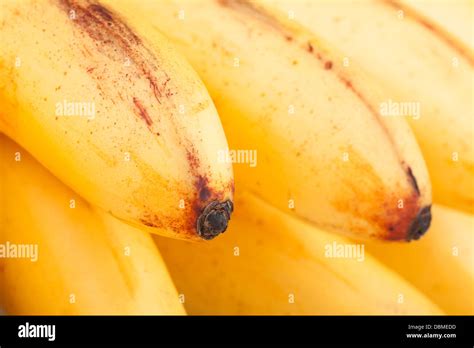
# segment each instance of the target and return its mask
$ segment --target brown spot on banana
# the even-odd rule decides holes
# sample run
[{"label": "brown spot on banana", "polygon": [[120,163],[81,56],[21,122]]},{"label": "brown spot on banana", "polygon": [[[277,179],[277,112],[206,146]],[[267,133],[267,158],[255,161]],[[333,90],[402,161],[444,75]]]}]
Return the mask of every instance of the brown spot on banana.
[{"label": "brown spot on banana", "polygon": [[[385,185],[383,180],[363,157],[356,152],[350,151],[351,161],[345,164],[345,175],[341,179],[340,191],[336,193],[337,198],[331,202],[334,208],[338,211],[352,216],[356,222],[349,228],[355,233],[359,233],[362,238],[366,235],[366,231],[362,220],[374,230],[373,238],[389,240],[409,240],[417,239],[427,231],[431,221],[430,206],[421,207],[418,192],[413,186],[403,189],[389,188]],[[365,177],[364,183],[353,180],[359,177]],[[352,203],[357,200],[366,203],[362,205]]]},{"label": "brown spot on banana", "polygon": [[209,182],[208,178],[199,174],[199,170],[201,166],[198,156],[192,151],[187,151],[187,157],[190,169],[196,179],[195,184],[197,196],[194,200],[193,209],[197,217],[196,224],[196,229],[200,237],[206,240],[212,239],[225,231],[233,209],[233,203],[229,200],[223,200],[222,191],[216,191],[213,187],[209,186]]},{"label": "brown spot on banana", "polygon": [[[159,134],[153,128],[164,116],[172,128],[171,130],[187,156],[189,173],[194,181],[194,196],[189,198],[189,192],[183,192],[182,196],[191,199],[190,208],[186,208],[186,221],[159,216],[152,209],[144,207],[145,211],[139,220],[141,224],[152,228],[169,229],[176,231],[194,231],[200,238],[208,240],[225,231],[234,205],[223,195],[229,188],[216,188],[209,184],[209,175],[199,161],[199,155],[191,140],[180,132],[180,126],[172,115],[178,108],[178,101],[173,97],[180,92],[166,71],[160,66],[158,53],[147,48],[147,44],[118,15],[96,2],[88,0],[52,0],[67,16],[74,10],[75,18],[70,20],[78,35],[87,38],[80,48],[84,52],[93,52],[92,57],[102,56],[104,60],[116,65],[129,61],[128,69],[119,69],[123,76],[108,77],[104,62],[100,61],[102,65],[91,69],[90,65],[82,67],[97,83],[98,88],[105,99],[129,101],[129,111],[143,121],[152,134]],[[208,100],[191,107],[192,111],[198,112],[208,106]],[[126,82],[126,87],[122,88],[113,83],[115,78]],[[170,112],[157,112],[156,103],[160,105],[160,111],[168,108]],[[157,175],[146,168],[141,168],[151,176]]]}]

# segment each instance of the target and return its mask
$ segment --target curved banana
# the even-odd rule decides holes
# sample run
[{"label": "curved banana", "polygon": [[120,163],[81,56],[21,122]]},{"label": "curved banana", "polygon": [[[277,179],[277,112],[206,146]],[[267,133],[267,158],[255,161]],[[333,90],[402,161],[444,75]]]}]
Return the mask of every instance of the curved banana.
[{"label": "curved banana", "polygon": [[[406,117],[410,122],[425,157],[433,187],[433,198],[435,202],[474,213],[474,151],[473,102],[474,56],[472,46],[464,44],[464,40],[457,40],[451,35],[406,6],[394,1],[320,1],[264,0],[268,3],[291,14],[295,20],[305,25],[315,33],[346,53],[348,60],[360,66],[381,82],[379,89],[385,97],[380,101],[391,108],[393,118]],[[473,41],[472,12],[469,20],[460,20],[468,37]],[[418,115],[399,112],[411,106],[417,107]],[[456,2],[451,0],[447,6],[456,8]],[[456,18],[451,11],[451,17]]]},{"label": "curved banana", "polygon": [[166,267],[149,234],[127,225],[104,213],[95,213],[88,204],[39,165],[27,152],[4,136],[0,135],[0,164],[2,176],[0,191],[0,306],[10,315],[70,315],[181,314],[185,313]]},{"label": "curved banana", "polygon": [[453,315],[474,315],[474,216],[434,204],[432,226],[428,235],[419,242],[407,245],[397,245],[378,242],[366,242],[365,250],[384,263],[393,270],[397,272],[424,293],[448,314]]},{"label": "curved banana", "polygon": [[315,229],[306,223],[285,214],[247,193],[236,201],[236,209],[229,233],[210,243],[196,244],[156,237],[155,240],[168,266],[188,313],[193,314],[231,315],[236,314],[263,314],[267,315],[298,314],[302,315],[332,314],[441,314],[439,308],[399,276],[384,266],[362,250],[357,253],[353,247],[358,247],[345,238]]},{"label": "curved banana", "polygon": [[185,60],[176,53],[164,37],[156,32],[143,34],[114,13],[95,2],[86,0],[20,1],[2,1],[0,12],[0,105],[0,130],[23,146],[55,175],[87,200],[129,223],[152,232],[183,239],[211,239],[225,230],[232,209],[233,177],[231,164],[217,161],[216,149],[227,150],[227,142],[213,103],[200,79]]},{"label": "curved banana", "polygon": [[444,31],[443,35],[450,35],[450,40],[457,41],[466,46],[474,52],[474,2],[471,0],[439,0],[435,1],[429,0],[390,0],[407,13],[413,11],[429,26],[434,27],[438,30]]},{"label": "curved banana", "polygon": [[[188,59],[206,84],[217,107],[233,152],[229,157],[234,163],[239,189],[248,189],[284,211],[293,211],[300,217],[328,230],[354,235],[395,240],[416,239],[428,229],[430,218],[431,189],[424,163],[413,135],[403,120],[384,118],[378,114],[374,96],[379,87],[361,77],[357,80],[338,63],[340,55],[301,27],[294,25],[270,10],[242,0],[186,1],[143,1],[111,0],[102,2],[119,12],[133,24],[147,29],[151,35],[159,30],[165,33]],[[257,155],[254,164],[248,161],[249,153]]]}]

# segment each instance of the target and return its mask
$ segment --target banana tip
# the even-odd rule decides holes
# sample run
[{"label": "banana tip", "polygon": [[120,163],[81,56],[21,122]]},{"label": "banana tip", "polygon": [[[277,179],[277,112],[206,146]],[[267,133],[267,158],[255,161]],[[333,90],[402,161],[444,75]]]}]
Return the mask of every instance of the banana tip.
[{"label": "banana tip", "polygon": [[225,231],[227,228],[230,217],[233,210],[233,203],[229,200],[223,202],[213,201],[207,205],[200,215],[197,220],[197,231],[199,235],[202,239],[209,240],[214,238]]},{"label": "banana tip", "polygon": [[431,221],[431,205],[425,207],[421,209],[415,218],[410,226],[407,236],[407,240],[409,241],[413,240],[417,240],[426,233],[429,228]]}]

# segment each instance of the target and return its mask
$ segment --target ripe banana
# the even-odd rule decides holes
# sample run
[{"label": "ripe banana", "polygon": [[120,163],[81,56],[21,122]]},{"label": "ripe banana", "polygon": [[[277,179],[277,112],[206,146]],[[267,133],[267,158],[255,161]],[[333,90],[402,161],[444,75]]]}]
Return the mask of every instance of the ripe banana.
[{"label": "ripe banana", "polygon": [[430,218],[431,190],[426,169],[415,139],[405,121],[380,117],[373,100],[379,86],[363,76],[353,79],[354,71],[347,71],[340,65],[340,55],[304,29],[267,9],[242,0],[198,1],[146,1],[108,0],[102,2],[119,12],[126,20],[152,35],[159,31],[164,32],[188,59],[206,84],[216,104],[234,154],[249,152],[256,153],[256,163],[236,163],[234,167],[238,188],[250,190],[268,202],[328,230],[348,234],[394,240],[416,239],[428,229]]},{"label": "ripe banana", "polygon": [[216,161],[216,149],[227,149],[226,139],[213,103],[200,79],[185,60],[177,54],[164,37],[157,32],[143,34],[114,13],[95,2],[84,0],[55,0],[47,2],[38,0],[14,1],[2,1],[0,12],[0,106],[0,130],[23,146],[56,176],[87,200],[126,222],[152,232],[185,239],[210,239],[225,230],[232,208],[233,180],[231,164]]},{"label": "ripe banana", "polygon": [[60,182],[36,162],[27,152],[4,136],[0,135],[0,164],[2,176],[0,198],[0,305],[8,314],[21,315],[61,315],[148,314],[181,314],[185,313],[166,267],[149,234],[123,223],[107,214],[93,211],[88,203]]},{"label": "ripe banana", "polygon": [[[419,116],[407,117],[417,137],[428,167],[433,187],[433,198],[436,202],[474,213],[474,152],[473,101],[474,57],[472,48],[458,40],[413,11],[392,1],[317,1],[265,0],[273,5],[288,12],[299,22],[346,53],[350,62],[358,64],[381,82],[380,88],[392,105],[411,103],[419,108]],[[471,11],[469,25],[462,26],[467,35],[473,41],[472,16]],[[448,6],[455,8],[457,4],[450,1]]]},{"label": "ripe banana", "polygon": [[423,295],[400,277],[366,253],[340,254],[338,250],[355,247],[345,238],[319,230],[300,220],[287,215],[249,194],[237,197],[235,212],[229,233],[210,243],[193,244],[156,236],[155,240],[168,266],[188,313],[193,314],[245,314],[250,315],[257,314],[276,315],[289,314],[440,314],[440,310]]},{"label": "ripe banana", "polygon": [[451,40],[458,41],[471,49],[469,50],[474,50],[474,2],[470,0],[391,0],[405,12],[415,11],[417,15],[429,26],[436,27],[437,31],[445,31],[442,35],[451,35]]},{"label": "ripe banana", "polygon": [[397,272],[424,293],[448,314],[457,315],[474,315],[474,217],[470,215],[434,204],[432,226],[428,235],[419,242],[408,245],[393,245],[374,241],[366,243],[365,250]]}]

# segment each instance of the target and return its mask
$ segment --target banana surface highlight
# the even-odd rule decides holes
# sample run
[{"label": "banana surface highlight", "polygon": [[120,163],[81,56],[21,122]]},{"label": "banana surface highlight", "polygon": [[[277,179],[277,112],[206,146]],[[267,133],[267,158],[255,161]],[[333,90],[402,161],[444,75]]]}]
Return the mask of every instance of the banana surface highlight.
[{"label": "banana surface highlight", "polygon": [[10,315],[110,315],[167,314],[180,315],[185,313],[165,264],[149,234],[134,228],[105,213],[95,212],[90,205],[53,176],[18,145],[0,134],[0,163],[2,178],[0,185],[0,306]]}]

